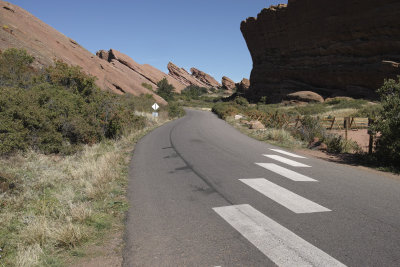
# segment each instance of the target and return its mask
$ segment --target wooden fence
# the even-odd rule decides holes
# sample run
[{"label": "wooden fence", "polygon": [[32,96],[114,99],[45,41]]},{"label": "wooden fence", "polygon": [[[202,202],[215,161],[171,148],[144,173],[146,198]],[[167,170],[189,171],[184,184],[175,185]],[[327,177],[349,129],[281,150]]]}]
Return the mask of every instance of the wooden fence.
[{"label": "wooden fence", "polygon": [[[370,130],[370,126],[373,120],[369,118],[355,117],[324,117],[322,118],[318,117],[314,117],[319,120],[324,127],[328,130],[336,130],[345,132],[345,140],[348,140],[348,131],[357,131],[363,129],[367,129],[368,131],[369,138],[368,153],[372,154],[374,144],[374,140],[375,134]],[[294,122],[286,124],[289,126],[299,127],[301,124],[301,119],[302,119],[299,115]]]}]

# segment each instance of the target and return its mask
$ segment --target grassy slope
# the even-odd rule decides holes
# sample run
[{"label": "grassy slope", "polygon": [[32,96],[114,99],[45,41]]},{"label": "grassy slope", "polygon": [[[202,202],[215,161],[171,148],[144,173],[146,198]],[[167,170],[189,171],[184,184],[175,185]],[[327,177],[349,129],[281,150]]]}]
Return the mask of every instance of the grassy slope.
[{"label": "grassy slope", "polygon": [[0,218],[0,245],[3,249],[0,266],[62,266],[67,258],[71,262],[71,256],[85,256],[83,246],[102,239],[106,233],[123,231],[123,224],[124,214],[128,206],[125,194],[128,179],[127,168],[132,149],[139,138],[162,122],[158,122],[140,131],[133,131],[116,141],[108,140],[92,146],[85,146],[82,152],[71,156],[43,155],[31,151],[8,158],[0,159],[0,169],[9,176],[13,177],[15,188],[0,196],[1,209]]}]

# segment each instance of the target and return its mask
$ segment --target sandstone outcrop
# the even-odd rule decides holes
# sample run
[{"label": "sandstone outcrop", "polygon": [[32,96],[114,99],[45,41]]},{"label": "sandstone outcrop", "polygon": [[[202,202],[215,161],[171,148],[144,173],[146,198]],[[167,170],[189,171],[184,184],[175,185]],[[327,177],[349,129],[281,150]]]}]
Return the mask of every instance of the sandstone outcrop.
[{"label": "sandstone outcrop", "polygon": [[[136,72],[122,61],[131,62],[125,57],[120,57],[121,61],[116,60],[108,60],[110,56],[108,52],[102,51],[99,56],[94,55],[74,41],[43,22],[25,10],[17,6],[4,1],[0,0],[0,26],[8,31],[0,29],[0,50],[4,50],[10,48],[19,48],[26,49],[31,55],[35,57],[35,67],[39,68],[53,64],[54,59],[61,60],[69,64],[80,66],[84,72],[97,77],[96,84],[104,90],[110,90],[118,94],[129,93],[135,95],[146,94],[153,94],[158,104],[166,104],[165,100],[160,97],[151,91],[143,87],[141,83],[149,83],[149,78],[142,75],[143,73]],[[152,68],[146,66],[142,66],[144,70]]]},{"label": "sandstone outcrop", "polygon": [[195,68],[191,68],[190,70],[192,74],[196,79],[205,84],[209,87],[216,88],[217,88],[221,87],[221,84],[214,79],[213,77],[206,73],[202,71]]},{"label": "sandstone outcrop", "polygon": [[[175,87],[175,91],[179,92],[186,87],[181,83],[177,80],[172,77],[153,67],[147,64],[142,65],[136,62],[128,56],[114,49],[110,49],[109,51],[99,50],[96,54],[99,58],[103,59],[111,63],[118,68],[123,68],[127,67],[133,71],[140,75],[145,79],[146,79],[148,84],[152,85],[153,88],[157,88],[157,83],[164,78],[166,78],[170,84],[171,84]],[[120,67],[122,63],[123,67]]]},{"label": "sandstone outcrop", "polygon": [[316,103],[322,103],[324,102],[324,98],[320,95],[314,92],[308,91],[300,91],[298,92],[297,92],[286,95],[286,100],[299,101],[299,102]]},{"label": "sandstone outcrop", "polygon": [[167,66],[167,67],[169,71],[169,75],[177,80],[186,86],[190,86],[191,85],[208,88],[212,87],[208,85],[197,79],[189,73],[183,68],[181,68],[177,66],[171,62],[169,62]]},{"label": "sandstone outcrop", "polygon": [[256,18],[249,18],[241,23],[241,30],[248,46],[253,62],[253,68],[251,74],[251,87],[247,95],[251,98],[257,99],[265,95],[274,102],[278,102],[287,94],[298,91],[313,91],[325,97],[340,95],[345,96],[371,98],[376,97],[375,90],[381,86],[385,78],[394,78],[400,74],[400,1],[396,0],[334,0],[289,0],[287,5],[278,5],[261,11]]},{"label": "sandstone outcrop", "polygon": [[237,91],[242,93],[246,93],[247,91],[250,87],[250,81],[248,79],[244,78],[243,78],[240,83],[237,83],[236,85]]},{"label": "sandstone outcrop", "polygon": [[233,91],[236,87],[236,85],[234,81],[229,78],[225,76],[223,76],[222,79],[222,88],[226,90]]}]

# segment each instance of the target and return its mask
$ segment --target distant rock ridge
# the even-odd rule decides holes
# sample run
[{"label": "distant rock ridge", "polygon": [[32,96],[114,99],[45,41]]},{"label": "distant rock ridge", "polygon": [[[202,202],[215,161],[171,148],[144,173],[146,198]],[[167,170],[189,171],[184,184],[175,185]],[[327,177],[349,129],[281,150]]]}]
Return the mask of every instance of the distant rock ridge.
[{"label": "distant rock ridge", "polygon": [[214,79],[213,77],[206,73],[202,71],[195,68],[191,68],[190,70],[192,74],[196,79],[210,87],[217,88],[221,87],[221,84]]},{"label": "distant rock ridge", "polygon": [[[207,83],[200,80],[195,77],[195,75],[192,75],[183,68],[181,68],[177,66],[171,62],[169,62],[167,66],[167,67],[169,71],[169,75],[182,83],[186,86],[190,86],[192,85],[207,88],[209,89],[214,86],[210,85],[211,80],[207,81]],[[196,72],[196,76],[197,75],[203,79],[206,80],[206,76],[213,78],[209,75],[203,72],[204,76],[198,72]]]},{"label": "distant rock ridge", "polygon": [[[133,71],[140,75],[145,79],[146,79],[148,84],[152,85],[153,88],[157,89],[157,83],[164,78],[166,78],[170,84],[171,84],[175,87],[175,91],[178,92],[185,88],[185,85],[174,78],[155,68],[147,64],[142,65],[136,62],[128,56],[114,49],[110,49],[109,51],[99,50],[96,54],[99,58],[103,59],[114,65],[116,67],[123,68],[127,67]],[[123,67],[120,66],[122,63]]]},{"label": "distant rock ridge", "polygon": [[340,95],[356,97],[376,98],[375,90],[381,86],[385,78],[394,78],[400,74],[400,1],[396,0],[289,0],[287,5],[272,6],[261,11],[256,18],[249,18],[241,23],[241,29],[253,61],[253,67],[250,78],[251,86],[248,92],[248,96],[256,99],[265,95],[274,102],[280,101],[285,95],[298,91],[314,91],[325,97]]}]

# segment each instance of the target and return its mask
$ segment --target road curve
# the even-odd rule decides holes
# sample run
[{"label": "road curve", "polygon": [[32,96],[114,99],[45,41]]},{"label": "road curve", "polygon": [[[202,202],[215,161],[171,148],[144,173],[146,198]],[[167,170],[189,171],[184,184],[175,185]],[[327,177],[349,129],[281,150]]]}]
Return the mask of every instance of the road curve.
[{"label": "road curve", "polygon": [[332,266],[400,266],[400,181],[343,165],[289,154],[281,149],[247,137],[210,112],[187,110],[187,116],[158,128],[140,140],[136,146],[130,168],[130,178],[128,195],[131,205],[127,217],[123,266],[288,266],[299,265]]}]

